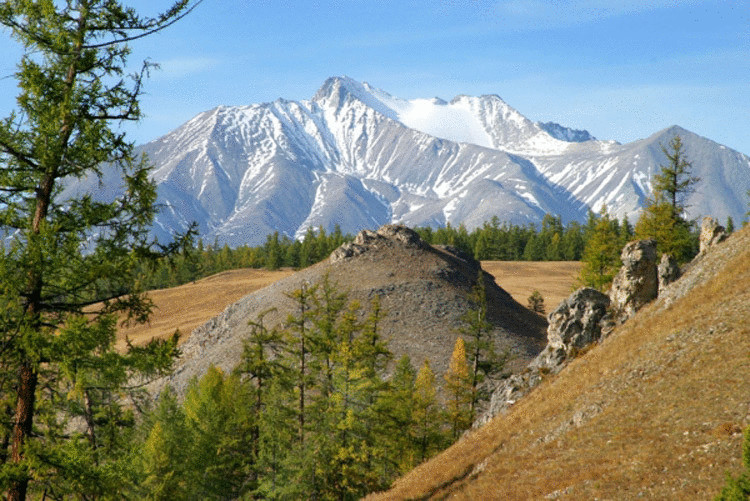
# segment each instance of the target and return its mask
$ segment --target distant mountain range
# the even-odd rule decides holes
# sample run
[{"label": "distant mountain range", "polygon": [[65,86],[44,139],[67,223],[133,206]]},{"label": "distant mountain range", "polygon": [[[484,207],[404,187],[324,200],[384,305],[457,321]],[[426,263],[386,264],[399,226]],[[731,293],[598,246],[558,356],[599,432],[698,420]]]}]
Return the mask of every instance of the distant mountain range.
[{"label": "distant mountain range", "polygon": [[[635,220],[651,190],[650,178],[666,160],[660,147],[680,134],[695,175],[702,179],[688,200],[690,217],[708,215],[740,221],[747,209],[746,191],[750,188],[750,158],[677,126],[669,127],[645,139],[626,144],[595,139],[587,131],[573,130],[554,123],[536,123],[526,118],[495,95],[473,97],[461,95],[448,102],[438,98],[405,100],[343,76],[327,79],[310,101],[285,101],[234,107],[221,106],[200,114],[172,132],[139,148],[150,156],[162,210],[155,220],[154,233],[162,240],[195,220],[205,241],[234,245],[262,243],[272,231],[298,238],[310,227],[332,229],[337,223],[345,233],[398,221],[410,226],[463,224],[471,229],[494,217],[517,224],[540,222],[545,213],[560,215],[564,221],[583,220],[589,209],[597,211],[606,203],[611,214]],[[118,188],[105,175],[104,183],[89,179],[69,187],[68,192],[93,191],[108,197]]]}]

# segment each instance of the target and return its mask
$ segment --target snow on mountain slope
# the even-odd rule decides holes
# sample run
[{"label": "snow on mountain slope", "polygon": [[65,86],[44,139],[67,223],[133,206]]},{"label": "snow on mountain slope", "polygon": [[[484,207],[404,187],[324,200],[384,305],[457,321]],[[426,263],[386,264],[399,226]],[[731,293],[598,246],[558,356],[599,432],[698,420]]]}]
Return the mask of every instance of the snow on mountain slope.
[{"label": "snow on mountain slope", "polygon": [[[247,106],[217,108],[201,113],[169,134],[141,147],[155,166],[153,174],[163,208],[155,220],[154,233],[162,240],[196,220],[203,239],[232,245],[261,244],[272,231],[299,238],[310,226],[332,229],[337,223],[345,233],[395,222],[417,225],[466,224],[470,229],[493,217],[517,224],[539,222],[545,213],[559,214],[565,221],[584,219],[587,211],[607,204],[611,213],[634,220],[650,191],[650,178],[665,158],[659,146],[680,133],[696,174],[703,179],[688,201],[692,218],[707,213],[723,218],[730,214],[738,223],[745,211],[744,196],[750,185],[750,158],[676,126],[630,144],[594,140],[588,133],[530,121],[495,95],[476,97],[458,96],[449,103],[436,98],[403,100],[350,78],[328,78],[310,101],[278,101]],[[72,182],[64,196],[87,190],[111,197],[117,190],[115,180]]]}]

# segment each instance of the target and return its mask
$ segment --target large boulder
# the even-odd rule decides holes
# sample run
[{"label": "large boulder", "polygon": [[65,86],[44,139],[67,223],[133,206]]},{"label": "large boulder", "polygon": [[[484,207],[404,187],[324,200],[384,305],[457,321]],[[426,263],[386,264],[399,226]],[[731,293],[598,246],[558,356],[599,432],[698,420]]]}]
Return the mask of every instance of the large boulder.
[{"label": "large boulder", "polygon": [[719,224],[717,220],[712,217],[704,217],[701,226],[701,231],[699,239],[699,248],[700,254],[704,254],[712,247],[724,240],[727,236],[725,228]]},{"label": "large boulder", "polygon": [[658,267],[658,294],[661,295],[668,285],[677,280],[680,276],[680,269],[675,258],[670,254],[663,254]]},{"label": "large boulder", "polygon": [[621,255],[622,267],[614,279],[609,295],[613,309],[616,313],[617,319],[622,322],[633,316],[637,310],[657,297],[659,288],[656,245],[655,239],[631,241],[623,249]]}]

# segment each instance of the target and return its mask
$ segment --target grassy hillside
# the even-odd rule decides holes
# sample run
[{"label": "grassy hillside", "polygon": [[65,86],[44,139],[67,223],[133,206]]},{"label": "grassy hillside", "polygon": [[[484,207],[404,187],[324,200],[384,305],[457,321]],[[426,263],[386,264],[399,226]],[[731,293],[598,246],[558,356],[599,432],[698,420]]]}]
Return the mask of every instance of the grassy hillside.
[{"label": "grassy hillside", "polygon": [[[183,342],[192,330],[223,311],[228,305],[253,292],[292,274],[290,269],[271,271],[261,269],[244,268],[220,273],[195,282],[172,288],[148,292],[155,305],[154,313],[149,324],[126,327],[121,329],[118,335],[120,345],[124,345],[126,335],[133,343],[144,342],[156,337],[168,337],[178,328],[183,335]],[[579,262],[530,262],[484,261],[481,266],[495,277],[497,283],[520,303],[526,306],[528,297],[535,288],[542,292],[548,312],[571,292],[572,285],[580,267]]]},{"label": "grassy hillside", "polygon": [[720,489],[727,471],[734,473],[740,468],[742,431],[750,422],[750,228],[738,233],[693,265],[688,275],[676,283],[669,294],[645,308],[637,316],[515,405],[507,414],[503,414],[394,483],[392,490],[370,499],[636,499],[711,499]]},{"label": "grassy hillside", "polygon": [[148,324],[134,325],[121,328],[118,334],[118,346],[124,346],[126,337],[135,343],[146,342],[153,338],[162,338],[171,336],[177,328],[183,335],[182,343],[192,330],[223,311],[228,305],[251,293],[293,273],[290,269],[271,271],[260,269],[239,269],[219,273],[195,282],[167,289],[155,290],[148,293],[155,306],[151,320]]}]

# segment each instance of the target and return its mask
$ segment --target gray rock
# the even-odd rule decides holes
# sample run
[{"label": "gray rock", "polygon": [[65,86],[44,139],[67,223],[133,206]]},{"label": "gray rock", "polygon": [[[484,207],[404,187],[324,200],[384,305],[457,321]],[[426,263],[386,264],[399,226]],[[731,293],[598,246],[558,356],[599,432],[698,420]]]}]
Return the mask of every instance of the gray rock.
[{"label": "gray rock", "polygon": [[623,266],[615,277],[609,294],[610,300],[618,321],[622,322],[633,316],[637,310],[657,297],[659,285],[656,260],[657,256],[656,249],[656,242],[651,239],[630,242],[624,247],[621,256]]},{"label": "gray rock", "polygon": [[726,239],[727,235],[725,228],[719,224],[717,220],[712,217],[704,217],[701,224],[700,243],[700,254],[704,254],[712,247]]},{"label": "gray rock", "polygon": [[569,296],[548,316],[547,345],[541,353],[520,373],[514,374],[500,382],[492,393],[488,410],[474,423],[474,427],[480,426],[496,415],[505,411],[539,384],[547,374],[556,374],[583,349],[597,342],[611,332],[612,322],[608,310],[610,300],[608,296],[595,289],[589,288],[581,288]]},{"label": "gray rock", "polygon": [[424,249],[426,245],[415,231],[405,226],[401,225],[390,224],[383,226],[376,231],[367,230],[363,230],[358,233],[353,241],[344,244],[332,252],[330,256],[330,262],[333,264],[349,258],[353,258],[371,250],[377,249],[382,246],[386,246],[396,244],[400,244],[407,248],[420,249]]},{"label": "gray rock", "polygon": [[661,295],[668,285],[669,285],[675,281],[680,277],[680,269],[674,257],[669,254],[663,254],[658,267],[658,282],[659,280],[658,294]]}]

